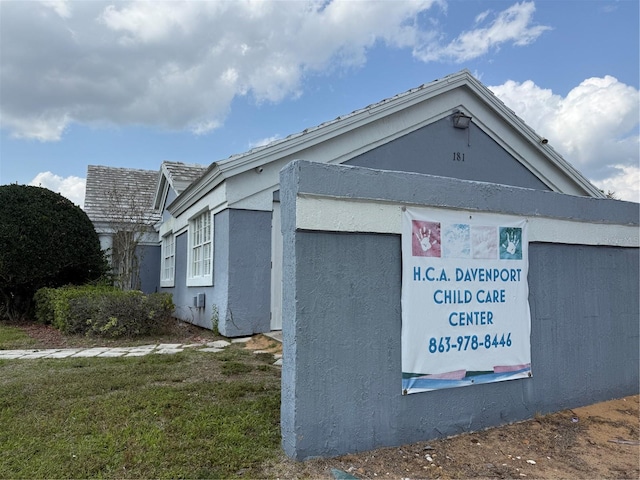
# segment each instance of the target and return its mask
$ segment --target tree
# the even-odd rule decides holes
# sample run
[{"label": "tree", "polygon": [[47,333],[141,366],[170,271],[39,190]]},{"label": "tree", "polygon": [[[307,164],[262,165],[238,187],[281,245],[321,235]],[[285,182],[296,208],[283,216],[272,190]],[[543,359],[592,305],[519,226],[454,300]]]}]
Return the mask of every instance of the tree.
[{"label": "tree", "polygon": [[0,318],[19,319],[27,316],[32,306],[33,296],[38,289],[44,287],[56,287],[68,284],[81,284],[100,278],[106,271],[106,264],[95,228],[85,213],[65,197],[44,188],[16,184],[0,186]]},{"label": "tree", "polygon": [[143,251],[138,248],[145,235],[153,230],[150,224],[150,207],[141,201],[140,194],[136,189],[120,186],[115,183],[109,187],[107,194],[108,201],[107,212],[110,218],[110,224],[113,229],[112,244],[110,251],[112,272],[115,285],[123,290],[137,290],[141,288],[140,281],[140,268],[143,258]]}]

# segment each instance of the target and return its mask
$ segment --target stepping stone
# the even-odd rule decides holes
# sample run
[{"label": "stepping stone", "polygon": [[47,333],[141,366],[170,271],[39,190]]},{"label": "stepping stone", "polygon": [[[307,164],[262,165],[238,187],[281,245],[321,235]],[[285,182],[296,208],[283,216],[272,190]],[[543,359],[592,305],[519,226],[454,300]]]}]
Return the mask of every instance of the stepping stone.
[{"label": "stepping stone", "polygon": [[152,353],[152,350],[142,350],[140,351],[132,351],[124,355],[126,357],[133,357],[144,356],[149,354]]},{"label": "stepping stone", "polygon": [[49,355],[47,358],[66,358],[71,356],[80,351],[80,349],[63,349]]},{"label": "stepping stone", "polygon": [[124,355],[128,352],[121,349],[111,349],[107,351],[98,355],[100,357],[120,357]]},{"label": "stepping stone", "polygon": [[282,366],[282,358],[279,359],[275,362],[272,364],[275,366]]},{"label": "stepping stone", "polygon": [[229,346],[231,343],[227,341],[223,340],[217,340],[217,341],[206,343],[207,347],[211,347],[219,349],[222,348]]},{"label": "stepping stone", "polygon": [[154,351],[156,347],[154,346],[145,346],[143,347],[130,347],[126,349],[129,353],[135,353],[139,352],[146,353],[150,353]]},{"label": "stepping stone", "polygon": [[95,357],[110,349],[107,347],[99,347],[95,348],[92,348],[84,350],[82,350],[71,356],[76,357]]},{"label": "stepping stone", "polygon": [[0,350],[0,358],[10,359],[19,358],[23,357],[23,356],[34,352],[34,350]]},{"label": "stepping stone", "polygon": [[183,345],[181,344],[161,344],[157,345],[158,350],[159,349],[177,349],[181,347]]},{"label": "stepping stone", "polygon": [[154,351],[156,352],[153,353],[162,354],[174,354],[179,353],[183,351],[182,349],[172,348],[164,348],[160,349],[160,348]]},{"label": "stepping stone", "polygon": [[216,353],[222,352],[225,350],[222,348],[217,348],[210,347],[206,348],[203,348],[198,351],[202,351],[200,352]]},{"label": "stepping stone", "polygon": [[45,349],[47,350],[42,350],[31,353],[29,353],[21,357],[23,359],[35,359],[48,357],[50,355],[58,351],[57,349]]},{"label": "stepping stone", "polygon": [[230,341],[233,343],[245,343],[252,339],[250,338],[252,337],[244,337],[240,338],[235,338]]}]

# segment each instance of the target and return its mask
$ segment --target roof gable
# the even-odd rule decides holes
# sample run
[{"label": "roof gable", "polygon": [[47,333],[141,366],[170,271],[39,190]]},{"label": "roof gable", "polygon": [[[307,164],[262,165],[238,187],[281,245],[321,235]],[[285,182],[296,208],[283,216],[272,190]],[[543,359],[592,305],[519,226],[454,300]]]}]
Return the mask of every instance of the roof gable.
[{"label": "roof gable", "polygon": [[[241,154],[232,156],[211,165],[198,181],[193,182],[171,205],[172,213],[179,214],[221,182],[252,170],[259,172],[265,171],[270,164],[277,163],[279,172],[283,158],[290,161],[296,158],[333,163],[342,163],[364,152],[429,124],[450,116],[457,110],[462,110],[471,115],[475,124],[504,148],[552,190],[570,194],[602,197],[602,193],[562,157],[487,88],[474,78],[467,69],[397,95],[335,119]],[[315,148],[333,142],[333,148],[322,157],[310,158]],[[254,177],[250,177],[256,191],[267,188],[267,182],[260,182]],[[373,133],[368,136],[361,134],[368,129]],[[359,134],[342,141],[357,130]],[[400,119],[391,123],[390,118]]]},{"label": "roof gable", "polygon": [[168,194],[169,187],[173,189],[178,195],[187,188],[190,184],[196,180],[207,170],[208,166],[178,162],[164,161],[161,166],[157,182],[153,199],[153,205],[156,210],[162,210]]},{"label": "roof gable", "polygon": [[152,202],[158,175],[157,171],[89,165],[87,173],[84,210],[93,223],[143,223],[151,226],[160,219],[160,215],[152,207]]}]

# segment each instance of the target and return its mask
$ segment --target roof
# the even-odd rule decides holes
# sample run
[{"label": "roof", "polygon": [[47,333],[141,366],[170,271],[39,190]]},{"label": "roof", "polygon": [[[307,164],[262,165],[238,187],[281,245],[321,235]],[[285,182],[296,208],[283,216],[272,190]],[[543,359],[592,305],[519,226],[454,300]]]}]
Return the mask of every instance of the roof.
[{"label": "roof", "polygon": [[181,193],[189,185],[195,180],[196,180],[207,170],[208,166],[193,164],[187,164],[180,162],[176,162],[164,161],[162,164],[162,171],[167,173],[167,177],[172,187],[177,193]]},{"label": "roof", "polygon": [[[458,89],[467,92],[466,98],[473,97],[475,102],[489,109],[502,125],[495,121],[490,125],[477,125],[501,145],[509,147],[502,137],[504,133],[513,131],[530,153],[546,159],[547,164],[542,172],[539,165],[530,165],[528,158],[516,151],[511,152],[523,165],[536,174],[553,190],[566,193],[566,188],[583,195],[601,197],[602,193],[550,146],[542,142],[542,138],[466,69],[415,88],[342,116],[268,144],[211,164],[201,177],[188,186],[172,204],[170,210],[174,215],[179,214],[226,179],[279,160],[285,157],[298,158],[295,154],[359,128],[364,127]],[[393,134],[399,136],[405,134],[412,128],[416,129],[451,114],[454,110],[431,111],[428,119],[422,118]],[[482,121],[474,114],[474,123]],[[340,162],[349,159],[342,156]]]},{"label": "roof", "polygon": [[142,223],[152,225],[160,220],[160,212],[155,211],[152,206],[158,175],[158,171],[89,165],[87,173],[84,210],[93,223]]},{"label": "roof", "polygon": [[180,162],[164,161],[161,166],[160,171],[158,175],[153,198],[153,205],[156,210],[160,210],[162,207],[167,195],[169,186],[179,195],[183,191],[193,182],[199,178],[209,167],[196,164],[187,164]]}]

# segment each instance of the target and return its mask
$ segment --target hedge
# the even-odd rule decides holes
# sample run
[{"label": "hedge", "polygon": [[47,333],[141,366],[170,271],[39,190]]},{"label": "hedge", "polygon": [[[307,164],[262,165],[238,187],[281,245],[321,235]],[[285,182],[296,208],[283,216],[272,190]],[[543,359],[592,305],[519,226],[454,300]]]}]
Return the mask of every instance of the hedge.
[{"label": "hedge", "polygon": [[36,308],[36,317],[40,322],[52,325],[65,333],[93,335],[108,337],[133,337],[160,333],[167,328],[171,320],[174,307],[171,295],[167,293],[157,293],[146,295],[138,291],[122,291],[113,287],[99,286],[70,286],[59,288],[45,288],[38,290],[35,296]]}]

